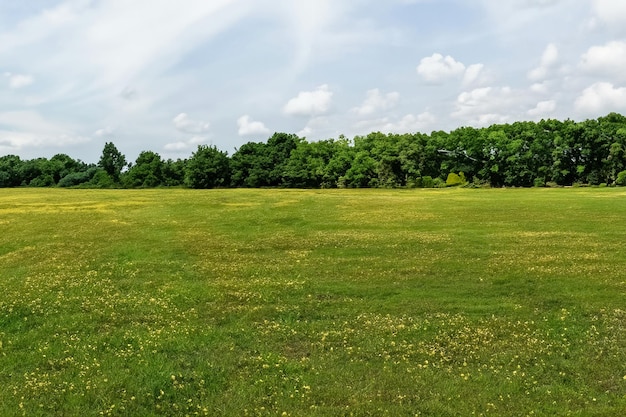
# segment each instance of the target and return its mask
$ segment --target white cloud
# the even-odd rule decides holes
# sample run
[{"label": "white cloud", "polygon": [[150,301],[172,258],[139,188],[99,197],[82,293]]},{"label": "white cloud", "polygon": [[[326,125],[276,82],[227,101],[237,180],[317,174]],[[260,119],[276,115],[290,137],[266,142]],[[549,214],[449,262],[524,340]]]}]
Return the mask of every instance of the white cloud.
[{"label": "white cloud", "polygon": [[[310,118],[308,121],[306,126],[296,133],[300,137],[306,138],[310,139],[316,135],[320,135],[322,131],[323,132],[327,132],[331,127],[331,118],[328,116],[319,116]],[[334,131],[333,134],[337,134]]]},{"label": "white cloud", "polygon": [[311,126],[307,125],[301,130],[296,133],[296,135],[302,138],[306,138],[313,134],[314,132],[313,128]]},{"label": "white cloud", "polygon": [[182,141],[178,141],[178,142],[169,143],[164,146],[164,150],[172,152],[179,152],[188,150],[191,146],[186,142]]},{"label": "white cloud", "polygon": [[485,85],[490,82],[492,77],[485,69],[485,65],[481,63],[473,64],[467,66],[461,62],[457,61],[449,55],[444,57],[442,54],[436,53],[429,57],[422,58],[417,68],[417,72],[425,81],[435,84],[439,84],[450,79],[461,78],[464,87]]},{"label": "white cloud", "polygon": [[463,80],[463,86],[477,85],[481,85],[485,83],[490,81],[490,77],[485,74],[484,68],[484,64],[473,64],[466,68]]},{"label": "white cloud", "polygon": [[552,113],[553,113],[556,108],[556,100],[545,100],[547,101],[542,101],[538,103],[536,107],[528,111],[528,115],[534,117],[538,117],[547,116]]},{"label": "white cloud", "polygon": [[531,91],[535,93],[541,94],[545,94],[549,91],[548,84],[549,83],[543,82],[539,83],[534,83],[530,88]]},{"label": "white cloud", "polygon": [[529,72],[528,78],[533,81],[541,81],[546,79],[549,75],[551,70],[555,68],[558,63],[559,59],[559,53],[558,49],[556,45],[552,43],[548,44],[543,53],[541,58],[540,65],[536,68]]},{"label": "white cloud", "polygon": [[313,116],[327,113],[330,109],[332,102],[333,92],[329,90],[329,86],[325,84],[320,86],[315,91],[305,91],[301,92],[294,98],[290,99],[283,109],[286,114],[300,116]]},{"label": "white cloud", "polygon": [[618,112],[626,110],[626,88],[622,87],[616,87],[612,84],[607,82],[597,82],[584,90],[575,102],[575,109],[582,114],[590,116],[597,116],[614,111]]},{"label": "white cloud", "polygon": [[4,74],[7,79],[8,77],[9,85],[10,89],[17,89],[28,86],[34,83],[34,79],[31,75],[16,74],[8,73],[8,72]]},{"label": "white cloud", "polygon": [[95,134],[94,135],[98,137],[107,137],[113,134],[115,130],[115,129],[109,126],[106,127],[101,129],[99,129],[93,133]]},{"label": "white cloud", "polygon": [[422,58],[417,68],[417,73],[425,79],[426,81],[434,83],[439,83],[447,79],[458,77],[462,76],[465,72],[465,65],[462,63],[457,61],[449,55],[444,57],[441,53],[435,53],[429,57]]},{"label": "white cloud", "polygon": [[408,114],[396,121],[390,121],[385,124],[383,128],[383,131],[394,133],[409,133],[423,131],[434,124],[436,120],[435,116],[429,112],[425,112],[417,115]]},{"label": "white cloud", "polygon": [[256,121],[251,120],[250,115],[244,115],[239,118],[237,122],[239,128],[237,133],[241,136],[266,135],[270,133],[270,131],[262,122]]},{"label": "white cloud", "polygon": [[176,129],[184,133],[197,134],[205,133],[209,131],[210,126],[210,122],[197,121],[191,120],[186,113],[179,113],[173,120]]},{"label": "white cloud", "polygon": [[77,133],[72,128],[45,119],[39,113],[32,111],[14,111],[10,112],[0,113],[0,142],[5,147],[13,149],[22,149],[28,147],[59,147],[81,143],[88,142],[88,138],[84,137]]},{"label": "white cloud", "polygon": [[192,149],[198,145],[205,144],[209,142],[208,138],[204,136],[195,136],[187,140],[181,140],[176,142],[168,143],[164,146],[164,150],[167,151],[177,153],[184,151],[188,151],[188,150]]},{"label": "white cloud", "polygon": [[593,75],[604,75],[615,76],[619,78],[626,77],[626,42],[622,41],[612,41],[603,46],[594,46],[590,48],[582,56],[580,66],[584,71]]},{"label": "white cloud", "polygon": [[383,95],[378,88],[367,91],[367,97],[361,106],[352,109],[352,112],[362,116],[365,116],[373,114],[393,108],[398,102],[400,95],[396,92],[391,92]]},{"label": "white cloud", "polygon": [[403,133],[422,132],[433,126],[436,121],[435,115],[427,111],[417,115],[407,114],[398,118],[387,117],[360,121],[356,123],[354,127],[358,134],[366,134],[376,130],[385,133]]},{"label": "white cloud", "polygon": [[506,123],[513,119],[520,117],[520,109],[526,97],[518,92],[514,91],[509,87],[493,88],[495,87],[482,87],[468,92],[464,92],[459,95],[455,104],[456,109],[451,116],[471,125],[480,127],[489,125],[495,123]]},{"label": "white cloud", "polygon": [[626,2],[619,0],[593,0],[593,9],[597,17],[604,22],[613,25],[622,24],[626,23]]}]

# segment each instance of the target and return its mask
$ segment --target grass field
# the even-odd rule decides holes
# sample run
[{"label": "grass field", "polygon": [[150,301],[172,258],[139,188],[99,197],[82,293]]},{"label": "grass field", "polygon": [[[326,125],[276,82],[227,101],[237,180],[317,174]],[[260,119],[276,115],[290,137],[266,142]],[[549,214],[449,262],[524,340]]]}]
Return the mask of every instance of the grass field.
[{"label": "grass field", "polygon": [[116,190],[0,189],[0,416],[198,415],[219,416],[415,416],[522,416],[533,415],[626,416],[626,189],[575,189],[413,190]]}]

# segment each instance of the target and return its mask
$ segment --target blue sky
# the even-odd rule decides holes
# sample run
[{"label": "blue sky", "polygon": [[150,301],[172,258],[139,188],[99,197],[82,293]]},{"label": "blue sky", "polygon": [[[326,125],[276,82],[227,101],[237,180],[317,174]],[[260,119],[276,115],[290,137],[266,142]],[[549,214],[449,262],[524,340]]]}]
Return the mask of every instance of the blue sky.
[{"label": "blue sky", "polygon": [[0,155],[16,154],[26,159],[64,153],[87,162],[97,162],[105,142],[112,141],[132,162],[143,149],[157,152],[164,158],[186,158],[201,144],[211,144],[231,154],[246,141],[265,141],[274,131],[296,133],[311,140],[360,135],[372,132],[425,132],[547,118],[583,120],[615,112],[626,113],[626,2],[609,0],[301,0],[8,0],[0,2]]}]

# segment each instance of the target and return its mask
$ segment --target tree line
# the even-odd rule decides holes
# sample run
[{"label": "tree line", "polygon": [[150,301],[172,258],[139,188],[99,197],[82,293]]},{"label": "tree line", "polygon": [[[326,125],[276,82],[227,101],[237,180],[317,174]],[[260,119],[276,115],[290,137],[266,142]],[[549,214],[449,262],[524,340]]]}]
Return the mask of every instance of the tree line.
[{"label": "tree line", "polygon": [[333,188],[388,187],[440,187],[454,185],[509,187],[592,185],[626,185],[626,117],[615,112],[606,116],[581,122],[549,120],[492,125],[484,128],[462,127],[450,132],[387,134],[376,132],[350,139],[344,137],[310,142],[293,134],[275,133],[265,142],[247,142],[230,156],[214,146],[200,145],[188,159],[163,160],[159,154],[151,151],[144,151],[130,164],[112,142],[106,142],[98,164],[88,164],[64,154],[58,154],[49,159],[41,158],[22,160],[16,155],[0,156],[0,186],[119,188],[181,187],[198,188],[239,187]]}]

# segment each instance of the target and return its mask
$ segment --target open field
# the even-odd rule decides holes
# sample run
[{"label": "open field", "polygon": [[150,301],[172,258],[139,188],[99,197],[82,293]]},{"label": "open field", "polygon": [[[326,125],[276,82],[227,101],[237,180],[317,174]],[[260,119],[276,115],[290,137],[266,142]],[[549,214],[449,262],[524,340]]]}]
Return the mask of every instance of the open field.
[{"label": "open field", "polygon": [[509,416],[548,415],[621,416],[626,409],[626,189],[578,189],[408,190],[117,190],[1,189],[0,198],[0,416],[196,415],[223,416],[381,416]]}]

